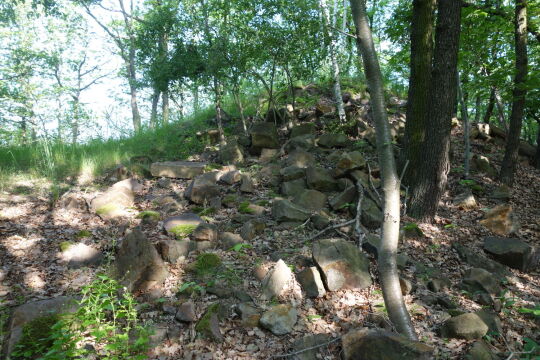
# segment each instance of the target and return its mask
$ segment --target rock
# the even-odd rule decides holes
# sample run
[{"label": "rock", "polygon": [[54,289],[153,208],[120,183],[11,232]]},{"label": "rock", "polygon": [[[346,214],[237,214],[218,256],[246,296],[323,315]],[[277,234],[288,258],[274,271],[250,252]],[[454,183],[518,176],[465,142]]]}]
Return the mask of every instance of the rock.
[{"label": "rock", "polygon": [[69,268],[78,268],[88,266],[96,265],[100,264],[103,259],[103,254],[99,251],[93,247],[86,245],[83,243],[78,243],[76,244],[71,244],[65,249],[60,253],[61,260],[67,264]]},{"label": "rock", "polygon": [[113,185],[104,193],[94,198],[90,204],[90,209],[99,216],[104,219],[112,219],[124,215],[126,208],[133,206],[136,193],[142,190],[142,185],[140,185],[136,179],[128,179],[119,182]]},{"label": "rock", "polygon": [[166,189],[170,187],[171,183],[171,182],[170,178],[160,178],[159,180],[158,178],[157,185],[160,187]]},{"label": "rock", "polygon": [[157,177],[165,177],[187,179],[191,179],[203,173],[206,165],[208,165],[204,162],[198,162],[176,161],[172,161],[170,162],[160,162],[151,164],[151,169],[152,176]]},{"label": "rock", "polygon": [[315,159],[313,155],[301,149],[297,149],[289,154],[286,161],[287,166],[296,166],[302,168],[306,168],[315,164]]},{"label": "rock", "polygon": [[297,321],[298,314],[296,309],[290,305],[282,304],[273,306],[269,310],[264,313],[260,319],[260,323],[262,327],[269,330],[275,335],[284,335],[290,333]]},{"label": "rock", "polygon": [[233,171],[229,171],[222,176],[220,177],[220,181],[227,183],[225,184],[231,185],[235,184],[241,181],[241,173],[237,170],[231,170]]},{"label": "rock", "polygon": [[257,327],[259,323],[261,316],[260,310],[251,303],[241,303],[236,307],[236,311],[241,318],[242,325],[246,327]]},{"label": "rock", "polygon": [[291,152],[297,149],[302,149],[308,151],[314,150],[312,149],[316,147],[316,139],[314,135],[302,135],[290,139],[286,144],[285,149],[287,152]]},{"label": "rock", "polygon": [[485,309],[483,309],[475,312],[474,314],[478,316],[484,323],[488,328],[489,332],[494,332],[499,334],[503,334],[503,330],[501,321],[499,317],[494,313],[489,310]]},{"label": "rock", "polygon": [[251,129],[251,149],[254,154],[259,155],[263,148],[275,149],[279,148],[278,134],[277,133],[276,127],[274,124],[267,122],[254,123]]},{"label": "rock", "polygon": [[[45,332],[57,321],[54,317],[56,314],[71,313],[75,312],[78,307],[76,299],[66,296],[61,296],[54,298],[29,302],[13,309],[6,328],[6,336],[3,340],[3,354],[2,358],[6,359],[14,351],[17,344],[21,339],[24,326],[30,322],[42,320]],[[41,334],[46,337],[49,334]]]},{"label": "rock", "polygon": [[241,229],[240,232],[240,237],[246,241],[250,241],[263,232],[266,227],[265,223],[261,221],[256,219],[252,219],[244,224]]},{"label": "rock", "polygon": [[178,238],[186,237],[190,234],[196,229],[198,225],[205,222],[197,215],[193,213],[185,213],[178,216],[170,217],[164,220],[163,224],[164,228],[168,235],[174,236]]},{"label": "rock", "polygon": [[318,140],[318,145],[325,148],[334,148],[345,147],[348,145],[349,141],[346,135],[342,134],[336,134],[328,133],[320,136]]},{"label": "rock", "polygon": [[192,234],[191,234],[193,239],[197,241],[208,241],[213,242],[217,241],[218,237],[218,233],[217,228],[214,224],[210,224],[202,222],[195,228]]},{"label": "rock", "polygon": [[186,198],[197,204],[202,205],[206,202],[210,201],[211,199],[220,195],[221,191],[219,187],[216,183],[216,179],[212,179],[210,172],[209,175],[205,176],[207,174],[200,175],[191,181],[191,182],[184,194]]},{"label": "rock", "polygon": [[355,186],[350,186],[339,194],[330,199],[329,203],[332,209],[335,211],[342,209],[348,204],[356,205],[357,191]]},{"label": "rock", "polygon": [[378,250],[380,246],[381,241],[380,236],[370,233],[368,233],[364,239],[362,246],[364,250],[371,254],[377,259],[378,257]]},{"label": "rock", "polygon": [[290,137],[291,139],[299,136],[306,135],[315,135],[316,133],[316,129],[315,124],[311,123],[305,123],[295,126],[291,129]]},{"label": "rock", "polygon": [[289,181],[304,178],[305,176],[305,169],[297,166],[289,166],[280,170],[280,173],[283,179],[283,181]]},{"label": "rock", "polygon": [[401,277],[399,279],[401,291],[404,296],[409,294],[411,293],[413,289],[413,285],[411,281],[408,279]]},{"label": "rock", "polygon": [[208,307],[205,313],[198,322],[195,328],[196,331],[203,336],[208,339],[217,342],[222,342],[223,338],[219,326],[219,321],[218,317],[219,307],[220,307],[219,303],[214,303]]},{"label": "rock", "polygon": [[244,160],[244,156],[242,150],[236,141],[231,141],[222,146],[219,151],[219,157],[222,164],[241,164]]},{"label": "rock", "polygon": [[310,190],[306,189],[299,193],[297,193],[293,200],[294,203],[308,210],[314,211],[318,211],[324,208],[326,204],[327,200],[327,196],[323,193],[316,190]]},{"label": "rock", "polygon": [[343,191],[347,189],[352,186],[355,186],[354,182],[351,179],[347,178],[340,178],[336,181],[338,181],[338,189],[341,191]]},{"label": "rock", "polygon": [[294,196],[300,193],[304,190],[305,190],[307,185],[305,179],[301,178],[302,179],[298,179],[284,182],[281,185],[281,193],[287,196]]},{"label": "rock", "polygon": [[189,253],[192,246],[191,241],[187,240],[161,240],[157,245],[157,249],[161,256],[163,260],[172,263],[176,263],[179,258],[186,257]]},{"label": "rock", "polygon": [[484,173],[489,176],[496,176],[497,174],[496,170],[492,167],[488,158],[482,155],[476,155],[476,154],[472,156],[471,163],[471,169],[480,172],[480,173]]},{"label": "rock", "polygon": [[87,201],[78,193],[72,190],[70,190],[61,196],[59,200],[57,201],[56,206],[63,209],[68,210],[80,211],[84,211],[88,209]]},{"label": "rock", "polygon": [[275,159],[278,155],[279,153],[278,149],[271,149],[263,148],[260,155],[259,160],[262,163],[266,163],[270,162]]},{"label": "rock", "polygon": [[370,286],[372,282],[369,270],[369,261],[365,255],[359,251],[355,245],[342,239],[335,238],[333,239],[325,239],[314,242],[312,251],[314,260],[321,272],[321,275],[326,287],[330,291],[335,291],[341,289],[361,289]]},{"label": "rock", "polygon": [[519,227],[517,220],[510,205],[500,205],[486,212],[485,218],[479,222],[486,227],[491,231],[496,234],[502,236],[507,236],[510,234],[516,233]]},{"label": "rock", "polygon": [[297,278],[302,287],[306,293],[308,297],[316,298],[324,296],[326,292],[319,272],[316,267],[308,267],[303,270],[297,274]]},{"label": "rock", "polygon": [[272,210],[272,214],[274,218],[277,222],[293,222],[297,221],[302,222],[308,219],[311,214],[308,210],[297,205],[288,200],[283,199],[279,200],[274,200]]},{"label": "rock", "polygon": [[456,196],[453,202],[455,206],[459,207],[459,208],[467,210],[476,208],[478,206],[475,198],[471,191],[470,190],[462,193]]},{"label": "rock", "polygon": [[464,276],[460,285],[461,288],[473,294],[479,292],[483,292],[494,296],[498,296],[501,292],[501,288],[496,276],[484,269],[480,268],[471,268],[465,272]]},{"label": "rock", "polygon": [[433,352],[432,348],[418,341],[411,341],[402,336],[382,330],[376,329],[361,328],[350,331],[342,337],[343,356],[343,360],[429,360],[433,358]]},{"label": "rock", "polygon": [[306,176],[308,187],[312,189],[318,190],[322,192],[328,192],[337,191],[338,187],[337,181],[332,177],[326,169],[311,166],[306,169]]},{"label": "rock", "polygon": [[366,164],[366,161],[363,156],[359,151],[352,151],[354,152],[344,153],[339,159],[334,170],[334,176],[339,177],[343,176],[350,172],[350,171],[364,168]]},{"label": "rock", "polygon": [[482,319],[481,317],[474,313],[468,313],[453,317],[443,323],[441,330],[441,336],[445,338],[456,338],[469,340],[480,339],[487,334],[489,328]]},{"label": "rock", "polygon": [[280,125],[285,123],[289,121],[290,117],[290,115],[289,110],[285,107],[284,107],[277,109],[273,108],[269,109],[265,117],[265,121],[271,123]]},{"label": "rock", "polygon": [[280,259],[276,264],[266,275],[262,282],[262,289],[263,297],[268,300],[272,299],[274,297],[278,298],[282,295],[289,290],[291,282],[293,276],[292,272],[288,266],[286,265],[284,261]]},{"label": "rock", "polygon": [[165,264],[152,244],[139,229],[134,229],[125,237],[120,246],[116,255],[115,268],[116,273],[115,276],[122,285],[126,287],[128,291],[148,290],[163,283],[168,274]]},{"label": "rock", "polygon": [[364,196],[362,203],[362,208],[361,221],[367,228],[374,229],[379,228],[383,220],[383,216],[382,212],[376,204],[370,197]]},{"label": "rock", "polygon": [[452,284],[448,278],[434,278],[430,280],[429,280],[427,284],[427,288],[431,291],[436,293],[439,292],[446,291],[450,289]]},{"label": "rock", "polygon": [[498,358],[493,353],[485,341],[479,340],[473,343],[466,356],[467,359],[474,360],[497,360]]},{"label": "rock", "polygon": [[295,355],[294,360],[317,360],[317,354],[319,354],[320,350],[324,350],[324,347],[317,347],[320,345],[329,342],[331,339],[330,335],[321,333],[321,334],[308,335],[301,338],[295,341],[292,346],[292,352],[296,352],[303,351]]},{"label": "rock", "polygon": [[321,230],[325,228],[329,225],[331,220],[329,216],[325,214],[317,213],[319,214],[315,214],[311,217],[311,221],[313,225],[316,229]]},{"label": "rock", "polygon": [[228,250],[235,246],[235,245],[243,243],[243,239],[240,235],[228,232],[225,232],[220,235],[220,240],[222,247],[222,249],[227,250]]},{"label": "rock", "polygon": [[240,191],[244,193],[254,193],[255,191],[255,189],[254,184],[252,179],[249,175],[245,174],[241,175],[241,182]]},{"label": "rock", "polygon": [[515,238],[493,237],[485,237],[483,247],[486,252],[493,256],[494,259],[503,264],[522,271],[527,271],[532,258],[533,248],[525,242]]},{"label": "rock", "polygon": [[510,199],[510,188],[506,185],[501,185],[494,189],[494,190],[489,197],[491,199],[496,200],[500,200],[506,202]]},{"label": "rock", "polygon": [[460,258],[472,267],[482,268],[498,276],[507,276],[511,275],[506,267],[497,262],[487,258],[476,251],[468,247],[462,245],[456,242],[451,245],[457,252]]},{"label": "rock", "polygon": [[193,302],[189,301],[188,301],[181,304],[176,313],[175,317],[178,321],[185,322],[194,322],[198,319],[197,318],[195,310],[195,306]]}]

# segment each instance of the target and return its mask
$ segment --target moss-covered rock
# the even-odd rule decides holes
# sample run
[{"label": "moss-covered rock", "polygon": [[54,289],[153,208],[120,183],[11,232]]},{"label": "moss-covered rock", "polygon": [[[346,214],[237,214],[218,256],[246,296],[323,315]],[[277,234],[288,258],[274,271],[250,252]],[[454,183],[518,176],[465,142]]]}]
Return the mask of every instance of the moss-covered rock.
[{"label": "moss-covered rock", "polygon": [[188,236],[189,235],[196,229],[198,225],[184,224],[180,224],[182,225],[177,225],[173,227],[168,230],[169,233],[174,235],[176,238],[181,239]]},{"label": "moss-covered rock", "polygon": [[68,250],[73,244],[73,242],[69,241],[62,241],[59,246],[61,251],[63,252]]},{"label": "moss-covered rock", "polygon": [[89,230],[83,229],[84,230],[80,230],[76,235],[76,238],[79,239],[90,237],[92,236],[92,234]]},{"label": "moss-covered rock", "polygon": [[196,260],[194,265],[194,269],[198,275],[205,275],[211,273],[221,266],[222,262],[221,258],[217,255],[213,253],[203,253],[198,256]]},{"label": "moss-covered rock", "polygon": [[204,337],[217,342],[223,342],[223,337],[219,328],[219,322],[218,315],[220,306],[218,302],[209,306],[205,313],[201,318],[197,324],[195,329],[198,333]]},{"label": "moss-covered rock", "polygon": [[159,220],[160,218],[161,217],[159,212],[150,210],[140,212],[137,216],[137,218],[142,219]]}]

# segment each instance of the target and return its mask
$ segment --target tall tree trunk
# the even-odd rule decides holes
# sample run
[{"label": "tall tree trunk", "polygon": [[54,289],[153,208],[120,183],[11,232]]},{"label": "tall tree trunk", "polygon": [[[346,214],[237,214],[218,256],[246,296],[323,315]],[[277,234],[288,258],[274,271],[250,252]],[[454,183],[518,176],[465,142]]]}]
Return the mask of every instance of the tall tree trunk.
[{"label": "tall tree trunk", "polygon": [[193,112],[196,113],[198,112],[200,107],[199,100],[199,94],[198,85],[195,83],[192,90],[193,92]]},{"label": "tall tree trunk", "polygon": [[475,117],[474,121],[475,123],[479,123],[480,122],[481,112],[480,113],[481,105],[481,97],[478,93],[476,96],[475,103]]},{"label": "tall tree trunk", "polygon": [[73,96],[74,101],[72,119],[71,123],[72,139],[72,145],[76,145],[78,137],[79,133],[80,111],[80,101],[78,96]]},{"label": "tall tree trunk", "polygon": [[402,167],[408,161],[407,171],[404,175],[404,182],[410,186],[414,184],[416,175],[422,158],[422,147],[425,137],[425,131],[428,121],[429,93],[430,88],[433,46],[433,28],[436,0],[413,0],[413,13],[410,38],[411,42],[410,73],[406,115],[404,156],[402,158]]},{"label": "tall tree trunk", "polygon": [[162,93],[162,114],[163,124],[168,124],[169,120],[169,97],[168,86],[166,86]]},{"label": "tall tree trunk", "polygon": [[382,187],[384,192],[384,220],[382,226],[381,245],[379,249],[378,267],[385,303],[390,319],[395,326],[398,332],[413,340],[417,339],[416,334],[402,296],[396,261],[399,234],[400,212],[400,183],[397,173],[384,99],[384,92],[380,68],[369,25],[363,0],[350,0],[353,17],[356,28],[357,44],[362,56],[368,85],[370,92],[373,115],[375,122],[377,142],[377,148],[381,172]]},{"label": "tall tree trunk", "polygon": [[335,28],[335,22],[336,14],[334,13],[332,18],[331,18],[328,6],[326,0],[321,0],[320,3],[323,14],[323,18],[327,36],[330,38],[329,49],[329,53],[332,67],[333,89],[334,100],[337,110],[340,123],[344,124],[346,121],[346,116],[342,99],[342,95],[340,81],[340,71],[337,55],[337,39],[334,28]]},{"label": "tall tree trunk", "polygon": [[244,113],[244,109],[240,96],[240,92],[239,87],[235,86],[233,90],[233,97],[235,100],[237,106],[240,113],[241,120],[243,131],[245,135],[248,135],[247,124],[246,119]]},{"label": "tall tree trunk", "polygon": [[490,96],[489,100],[483,120],[484,123],[489,124],[493,111],[495,104],[495,89],[496,88],[492,87],[490,92]]},{"label": "tall tree trunk", "polygon": [[438,0],[438,13],[435,37],[435,44],[433,64],[433,71],[430,90],[430,103],[428,114],[430,121],[427,126],[421,161],[419,165],[418,175],[412,190],[410,211],[411,215],[424,221],[431,222],[434,218],[441,198],[447,183],[447,175],[450,167],[449,158],[451,123],[457,97],[457,67],[461,18],[461,2],[457,0]]},{"label": "tall tree trunk", "polygon": [[504,106],[501,95],[500,96],[500,92],[495,86],[495,102],[497,107],[498,113],[498,117],[497,117],[499,125],[499,126],[507,132],[508,128],[505,117],[505,113]]},{"label": "tall tree trunk", "polygon": [[219,81],[215,76],[214,79],[214,86],[215,100],[216,120],[218,128],[220,140],[220,143],[223,144],[225,143],[225,138],[222,123],[222,92],[221,85]]},{"label": "tall tree trunk", "polygon": [[516,58],[512,108],[510,118],[510,127],[507,135],[505,152],[499,177],[502,182],[510,186],[513,184],[515,170],[518,159],[518,151],[527,91],[525,85],[527,78],[528,69],[527,46],[527,4],[526,0],[516,0],[515,5],[515,48]]},{"label": "tall tree trunk", "polygon": [[152,128],[156,128],[157,126],[157,111],[160,95],[160,91],[156,89],[154,89],[154,93],[152,96],[151,114],[150,121],[150,127]]},{"label": "tall tree trunk", "polygon": [[458,95],[460,103],[461,113],[461,117],[463,122],[464,132],[465,153],[464,162],[464,178],[467,179],[469,178],[469,174],[470,166],[469,168],[470,150],[470,130],[468,114],[466,102],[464,94],[462,88],[460,78],[458,72],[457,81],[458,91]]}]

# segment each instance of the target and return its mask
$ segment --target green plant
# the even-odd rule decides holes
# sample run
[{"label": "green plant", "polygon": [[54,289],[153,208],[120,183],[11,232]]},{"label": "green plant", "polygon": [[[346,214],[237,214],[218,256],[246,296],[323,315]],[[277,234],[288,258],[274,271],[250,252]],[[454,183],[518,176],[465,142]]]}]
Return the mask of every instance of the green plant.
[{"label": "green plant", "polygon": [[253,209],[250,208],[250,203],[246,201],[242,201],[238,206],[238,211],[241,213],[247,214],[251,214],[254,212]]},{"label": "green plant", "polygon": [[217,212],[215,208],[213,207],[194,207],[192,211],[196,213],[200,216],[206,216],[215,214]]},{"label": "green plant", "polygon": [[71,241],[62,241],[59,246],[61,251],[63,252],[68,250],[73,244]]},{"label": "green plant", "polygon": [[453,229],[458,227],[458,225],[451,223],[452,224],[448,224],[444,225],[444,229]]},{"label": "green plant", "polygon": [[269,205],[269,201],[267,200],[260,200],[256,202],[257,205],[262,206],[267,206]]},{"label": "green plant", "polygon": [[92,234],[89,230],[83,229],[84,230],[80,230],[76,235],[76,238],[79,239],[90,237],[92,236]]},{"label": "green plant", "polygon": [[211,253],[204,253],[197,256],[195,263],[195,270],[198,275],[206,275],[214,271],[221,266],[222,262],[219,256],[215,254]]},{"label": "green plant", "polygon": [[510,311],[514,306],[517,300],[517,298],[513,296],[507,296],[508,292],[509,291],[505,290],[501,293],[501,295],[497,297],[501,302],[501,306],[503,310],[503,312],[507,313],[511,312]]},{"label": "green plant", "polygon": [[243,253],[247,252],[244,250],[253,248],[253,246],[249,244],[243,243],[240,243],[236,244],[228,250],[231,251],[233,251],[239,253]]},{"label": "green plant", "polygon": [[181,285],[178,290],[177,293],[192,293],[197,292],[200,294],[202,294],[206,292],[206,288],[200,285],[195,282],[186,282]]},{"label": "green plant", "polygon": [[540,317],[540,304],[536,304],[533,308],[520,307],[518,310],[518,312],[525,314],[530,314],[536,317]]},{"label": "green plant", "polygon": [[174,234],[176,238],[180,239],[185,237],[189,235],[196,229],[198,225],[194,225],[184,224],[182,225],[178,225],[173,227],[168,230],[169,233]]},{"label": "green plant", "polygon": [[540,357],[540,344],[536,343],[533,339],[524,337],[526,338],[523,338],[524,345],[523,346],[523,351],[520,355],[520,360],[538,360]]},{"label": "green plant", "polygon": [[154,211],[150,210],[140,212],[137,216],[137,218],[142,219],[148,219],[159,220],[161,216],[159,212]]}]

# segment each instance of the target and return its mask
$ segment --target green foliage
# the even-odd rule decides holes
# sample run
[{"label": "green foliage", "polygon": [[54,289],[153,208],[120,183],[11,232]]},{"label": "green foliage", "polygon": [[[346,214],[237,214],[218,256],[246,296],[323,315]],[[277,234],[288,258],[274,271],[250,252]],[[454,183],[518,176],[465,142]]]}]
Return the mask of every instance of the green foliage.
[{"label": "green foliage", "polygon": [[72,242],[68,241],[64,241],[60,243],[60,250],[63,252],[69,249],[73,244]]},{"label": "green foliage", "polygon": [[218,211],[213,207],[195,207],[193,208],[193,212],[194,212],[200,216],[206,216],[215,214]]},{"label": "green foliage", "polygon": [[144,219],[150,219],[159,220],[161,216],[158,212],[150,210],[140,212],[137,216],[137,218]]},{"label": "green foliage", "polygon": [[521,307],[517,310],[521,313],[525,314],[529,314],[535,317],[540,317],[540,304],[536,304],[533,308]]},{"label": "green foliage", "polygon": [[221,266],[222,262],[219,256],[215,254],[211,253],[204,253],[197,256],[195,263],[195,267],[194,265],[195,270],[198,275],[207,275],[210,273],[214,272],[217,268]]},{"label": "green foliage", "polygon": [[76,234],[76,238],[79,239],[90,237],[92,236],[92,232],[88,230],[84,229],[82,230],[81,230]]},{"label": "green foliage", "polygon": [[236,244],[228,250],[231,251],[233,251],[239,253],[245,253],[246,251],[246,249],[252,249],[253,247],[252,245],[244,243],[240,243]]},{"label": "green foliage", "polygon": [[187,282],[182,284],[179,288],[177,292],[180,293],[187,293],[189,294],[197,292],[200,294],[206,293],[206,289],[202,286],[198,284],[195,282]]},{"label": "green foliage", "polygon": [[238,210],[240,213],[247,214],[251,214],[254,212],[253,209],[250,208],[250,203],[247,201],[243,201],[245,202],[241,202],[238,206]]},{"label": "green foliage", "polygon": [[[98,350],[100,359],[113,360],[127,359],[132,360],[141,360],[147,358],[145,353],[148,348],[149,330],[138,323],[136,303],[132,295],[128,292],[122,292],[121,286],[114,280],[104,275],[98,275],[96,280],[82,289],[78,310],[72,314],[52,315],[39,318],[29,323],[24,327],[23,336],[12,354],[12,359],[38,359],[49,360],[89,358]],[[86,347],[82,348],[76,344],[83,340],[94,345],[92,350]]]},{"label": "green foliage", "polygon": [[184,224],[182,225],[178,225],[168,230],[168,232],[174,234],[177,239],[181,239],[189,235],[196,229],[198,225],[194,225]]}]

